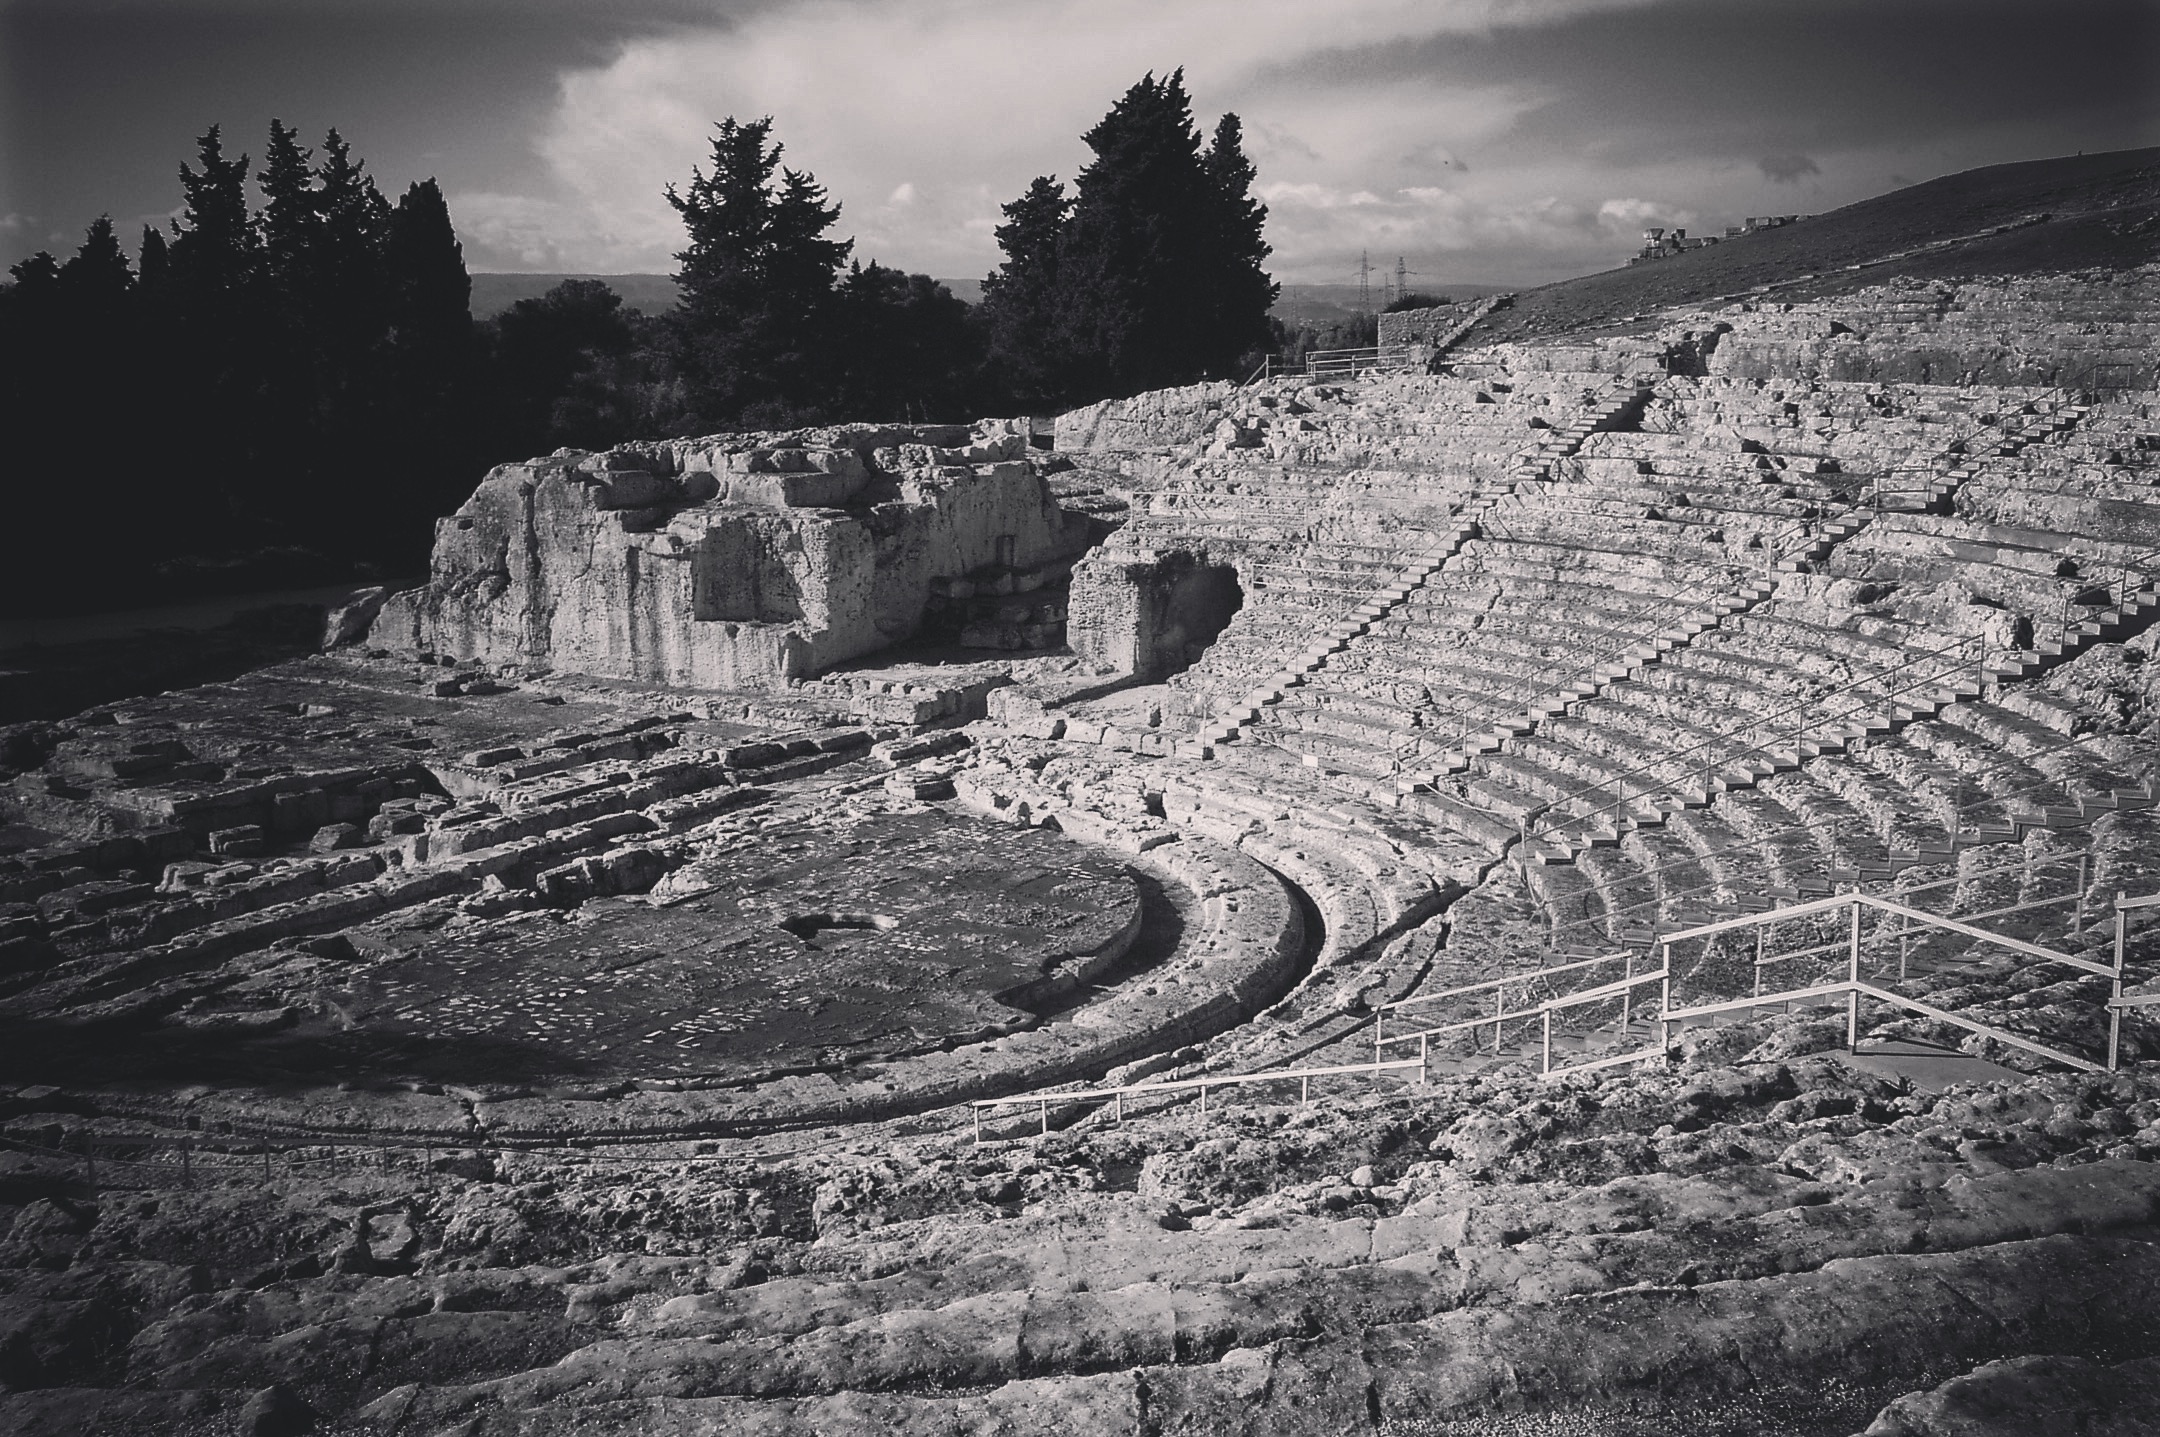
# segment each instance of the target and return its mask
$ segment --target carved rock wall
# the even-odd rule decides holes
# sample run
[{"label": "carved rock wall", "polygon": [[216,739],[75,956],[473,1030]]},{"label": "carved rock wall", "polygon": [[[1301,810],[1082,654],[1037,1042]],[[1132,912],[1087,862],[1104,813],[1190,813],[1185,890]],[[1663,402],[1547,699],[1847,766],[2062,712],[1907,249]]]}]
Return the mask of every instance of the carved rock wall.
[{"label": "carved rock wall", "polygon": [[1089,526],[1054,502],[1022,435],[994,422],[983,426],[851,427],[777,435],[741,435],[623,446],[598,456],[572,451],[494,469],[457,513],[439,522],[428,585],[391,597],[370,633],[371,642],[388,648],[700,688],[754,688],[813,673],[911,637],[937,584],[988,571],[1028,570],[1069,558],[1086,545]]}]

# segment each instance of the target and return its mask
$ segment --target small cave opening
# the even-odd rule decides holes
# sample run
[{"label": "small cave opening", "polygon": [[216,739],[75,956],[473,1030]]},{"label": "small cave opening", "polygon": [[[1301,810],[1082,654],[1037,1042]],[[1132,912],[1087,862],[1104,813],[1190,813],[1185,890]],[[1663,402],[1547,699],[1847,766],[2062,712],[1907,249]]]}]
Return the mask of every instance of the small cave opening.
[{"label": "small cave opening", "polygon": [[1242,607],[1244,592],[1234,568],[1227,564],[1211,563],[1187,554],[1174,554],[1166,558],[1155,576],[1153,602],[1143,606],[1134,667],[1150,678],[1162,679],[1190,668],[1214,643]]}]

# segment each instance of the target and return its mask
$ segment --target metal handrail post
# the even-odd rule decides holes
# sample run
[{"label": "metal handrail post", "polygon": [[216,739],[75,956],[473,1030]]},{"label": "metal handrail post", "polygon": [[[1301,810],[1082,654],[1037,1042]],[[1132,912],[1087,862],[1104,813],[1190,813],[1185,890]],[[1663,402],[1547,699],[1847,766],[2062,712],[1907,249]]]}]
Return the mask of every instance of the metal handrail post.
[{"label": "metal handrail post", "polygon": [[2116,895],[2114,966],[2111,993],[2108,1062],[2108,1069],[2115,1072],[2119,1066],[2120,1036],[2123,1010],[2121,1006],[2126,954],[2126,910],[2123,905],[2127,895],[2119,889]]},{"label": "metal handrail post", "polygon": [[1848,992],[1848,1024],[1847,1045],[1848,1053],[1856,1052],[1860,994],[1857,986],[1860,979],[1861,923],[1860,905],[1855,903],[1850,906],[1850,965],[1849,981],[1854,985]]},{"label": "metal handrail post", "polygon": [[1663,968],[1666,975],[1661,982],[1660,1009],[1659,1021],[1660,1029],[1660,1048],[1670,1048],[1670,1019],[1666,1016],[1671,1010],[1670,996],[1672,957],[1671,942],[1664,943]]}]

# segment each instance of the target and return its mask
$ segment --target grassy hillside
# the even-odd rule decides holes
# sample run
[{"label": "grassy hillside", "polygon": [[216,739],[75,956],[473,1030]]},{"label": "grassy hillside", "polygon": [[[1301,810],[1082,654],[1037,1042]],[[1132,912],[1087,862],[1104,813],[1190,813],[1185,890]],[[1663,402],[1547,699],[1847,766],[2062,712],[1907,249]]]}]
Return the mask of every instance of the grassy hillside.
[{"label": "grassy hillside", "polygon": [[[1489,342],[1618,325],[1668,306],[1698,302],[1808,275],[1819,277],[1805,286],[1780,290],[1780,298],[1814,297],[1879,283],[1893,275],[1950,278],[2135,265],[2160,261],[2160,147],[1993,166],[1953,175],[1878,196],[1780,229],[1764,231],[1695,251],[1529,290],[1477,330],[1473,340]],[[1894,252],[1969,236],[1980,236],[1947,247],[1876,263]]]}]

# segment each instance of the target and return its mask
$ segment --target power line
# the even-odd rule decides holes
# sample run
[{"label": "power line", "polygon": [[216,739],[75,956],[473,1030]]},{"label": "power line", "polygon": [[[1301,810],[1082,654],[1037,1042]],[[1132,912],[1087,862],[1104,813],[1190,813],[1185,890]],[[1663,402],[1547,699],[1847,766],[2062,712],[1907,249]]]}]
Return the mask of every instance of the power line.
[{"label": "power line", "polygon": [[1394,289],[1394,301],[1399,303],[1408,296],[1407,278],[1420,272],[1407,270],[1405,257],[1399,255],[1395,270]]}]

